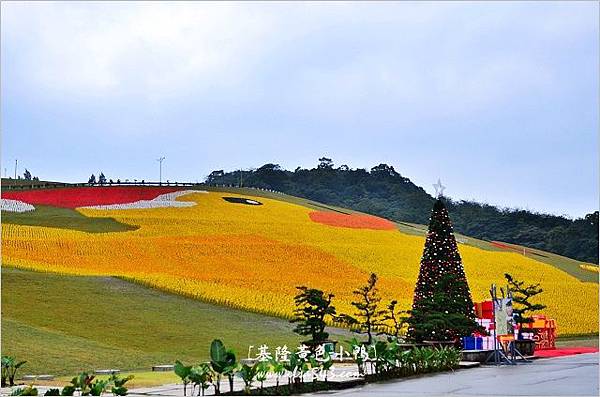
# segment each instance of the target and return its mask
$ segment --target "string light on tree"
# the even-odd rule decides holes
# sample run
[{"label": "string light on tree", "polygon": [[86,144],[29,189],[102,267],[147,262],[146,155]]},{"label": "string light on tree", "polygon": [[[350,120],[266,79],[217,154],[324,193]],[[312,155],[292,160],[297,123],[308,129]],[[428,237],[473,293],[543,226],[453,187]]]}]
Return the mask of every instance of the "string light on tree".
[{"label": "string light on tree", "polygon": [[416,341],[421,341],[429,339],[450,341],[462,336],[468,335],[478,328],[473,311],[473,303],[448,212],[442,200],[444,187],[439,179],[437,183],[433,185],[436,191],[437,199],[434,204],[423,254],[421,258],[420,270],[415,290],[412,310],[409,322],[409,336]]}]

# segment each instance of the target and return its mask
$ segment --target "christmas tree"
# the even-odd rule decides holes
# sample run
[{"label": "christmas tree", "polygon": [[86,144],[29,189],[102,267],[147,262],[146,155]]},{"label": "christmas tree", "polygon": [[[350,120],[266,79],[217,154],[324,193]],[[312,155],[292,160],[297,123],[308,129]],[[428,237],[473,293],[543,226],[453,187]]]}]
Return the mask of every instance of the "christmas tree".
[{"label": "christmas tree", "polygon": [[408,333],[409,338],[419,342],[424,340],[447,341],[456,341],[459,337],[469,335],[474,331],[480,329],[475,321],[473,303],[447,210],[442,200],[438,198],[434,204],[423,254],[421,259],[420,270],[415,290],[412,309],[410,313]]}]

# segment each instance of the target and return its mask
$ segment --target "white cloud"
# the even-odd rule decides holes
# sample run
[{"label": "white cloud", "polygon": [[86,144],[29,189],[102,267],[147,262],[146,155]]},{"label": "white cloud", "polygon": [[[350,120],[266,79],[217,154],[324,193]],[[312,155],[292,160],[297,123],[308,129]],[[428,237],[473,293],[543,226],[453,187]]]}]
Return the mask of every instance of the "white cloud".
[{"label": "white cloud", "polygon": [[196,87],[214,84],[229,85],[244,77],[242,64],[245,59],[255,54],[259,43],[265,38],[270,23],[265,15],[243,11],[246,7],[236,7],[232,4],[204,3],[171,4],[159,3],[126,3],[58,4],[40,3],[3,4],[3,32],[6,45],[17,47],[14,52],[18,74],[29,82],[28,87],[51,93],[88,96],[130,93],[152,96],[175,94],[191,85]]},{"label": "white cloud", "polygon": [[[130,95],[158,103],[191,94],[200,96],[212,90],[254,90],[257,94],[264,89],[277,96],[283,90],[285,100],[297,101],[315,112],[328,110],[335,114],[353,113],[367,101],[391,101],[428,111],[433,107],[452,113],[495,104],[527,90],[536,90],[553,85],[555,76],[542,59],[515,44],[514,48],[489,48],[498,37],[515,30],[517,35],[538,29],[551,40],[579,35],[586,24],[568,22],[583,19],[585,12],[570,12],[564,17],[565,7],[540,7],[540,18],[518,18],[522,10],[518,5],[501,7],[491,4],[421,3],[301,3],[66,3],[2,3],[3,50],[13,63],[4,74],[9,85],[18,85],[21,91],[62,98]],[[285,87],[269,85],[271,64],[280,65],[278,73],[290,75]],[[300,52],[328,44],[327,52],[316,52],[313,59],[307,56],[292,60],[296,48]],[[327,56],[342,58],[328,64]]]}]

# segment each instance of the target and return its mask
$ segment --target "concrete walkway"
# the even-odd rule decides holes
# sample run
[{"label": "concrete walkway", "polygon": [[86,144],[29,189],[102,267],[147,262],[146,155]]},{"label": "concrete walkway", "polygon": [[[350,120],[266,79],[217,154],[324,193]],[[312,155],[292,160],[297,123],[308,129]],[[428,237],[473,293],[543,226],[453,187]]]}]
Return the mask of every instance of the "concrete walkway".
[{"label": "concrete walkway", "polygon": [[536,360],[529,364],[520,364],[516,366],[484,367],[403,380],[397,380],[380,383],[373,383],[361,387],[329,394],[344,396],[384,396],[388,395],[417,396],[437,396],[441,395],[464,396],[599,396],[599,357],[598,353],[565,357]]}]

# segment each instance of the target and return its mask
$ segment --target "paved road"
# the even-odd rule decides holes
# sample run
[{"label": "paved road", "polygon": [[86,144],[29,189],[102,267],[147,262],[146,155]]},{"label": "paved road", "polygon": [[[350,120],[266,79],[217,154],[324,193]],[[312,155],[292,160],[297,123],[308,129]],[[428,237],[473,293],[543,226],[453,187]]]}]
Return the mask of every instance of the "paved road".
[{"label": "paved road", "polygon": [[520,396],[599,396],[599,353],[592,353],[566,357],[536,360],[529,364],[522,364],[515,366],[483,367],[411,379],[369,384],[361,387],[328,394],[344,396],[384,396],[388,395],[417,396],[437,396],[441,395],[464,396],[495,396],[499,395]]}]

